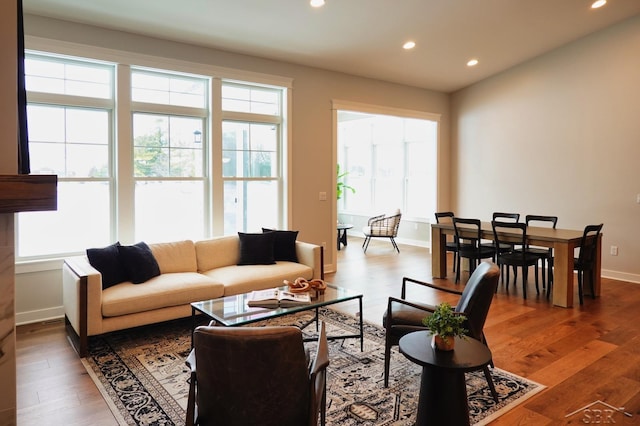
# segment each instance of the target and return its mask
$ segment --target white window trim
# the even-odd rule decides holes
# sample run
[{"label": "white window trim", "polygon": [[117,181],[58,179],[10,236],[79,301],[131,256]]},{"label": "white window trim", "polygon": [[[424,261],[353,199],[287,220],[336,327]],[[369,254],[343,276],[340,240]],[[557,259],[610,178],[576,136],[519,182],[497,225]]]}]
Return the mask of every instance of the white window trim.
[{"label": "white window trim", "polygon": [[[291,168],[292,160],[290,136],[292,132],[291,108],[292,100],[293,78],[176,59],[161,57],[39,37],[30,35],[25,35],[25,48],[32,51],[112,63],[116,63],[116,97],[120,101],[115,109],[112,100],[106,100],[115,112],[115,119],[119,123],[114,132],[114,148],[124,140],[130,140],[132,132],[131,114],[133,110],[130,89],[130,68],[134,66],[207,76],[211,78],[210,91],[212,101],[210,118],[207,123],[210,130],[208,136],[211,149],[209,149],[206,173],[211,176],[212,164],[219,164],[222,160],[221,146],[222,121],[234,113],[228,112],[223,113],[221,106],[221,92],[222,80],[244,84],[270,86],[287,89],[281,103],[285,114],[281,114],[282,166],[281,178],[283,187],[282,196],[287,210],[282,212],[283,225],[290,228],[292,207]],[[113,228],[123,240],[132,237],[136,213],[124,212],[127,208],[123,200],[129,199],[129,207],[134,205],[133,181],[121,187],[122,179],[133,179],[133,163],[131,159],[131,146],[119,146],[114,179],[118,180],[116,198],[121,201],[111,203],[118,209],[117,222]],[[217,209],[212,209],[212,204],[222,199],[224,180],[212,178],[208,208],[212,211],[211,222],[208,227],[213,235],[222,235],[223,226],[223,213],[217,213]],[[52,262],[57,262],[60,256],[41,259],[28,259],[16,263],[28,265],[28,271],[50,270]],[[263,121],[273,120],[275,117],[256,114]],[[123,193],[123,188],[129,188],[131,193]],[[56,95],[42,94],[43,99]],[[84,106],[82,100],[78,98],[79,106]],[[243,121],[248,116],[243,113]],[[35,97],[29,99],[37,102]]]},{"label": "white window trim", "polygon": [[134,64],[138,67],[147,67],[155,69],[170,70],[220,78],[226,80],[244,83],[261,84],[280,87],[293,88],[293,78],[235,69],[207,64],[149,55],[81,44],[26,35],[25,40],[26,49],[35,50],[69,56],[86,58],[117,63]]}]

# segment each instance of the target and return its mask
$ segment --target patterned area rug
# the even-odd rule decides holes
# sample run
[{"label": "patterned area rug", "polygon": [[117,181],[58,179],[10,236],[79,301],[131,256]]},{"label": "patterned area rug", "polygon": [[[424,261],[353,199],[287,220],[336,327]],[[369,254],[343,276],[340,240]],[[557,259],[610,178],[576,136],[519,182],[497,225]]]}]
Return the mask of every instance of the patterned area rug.
[{"label": "patterned area rug", "polygon": [[[190,319],[186,319],[108,334],[91,340],[90,355],[82,361],[121,425],[184,425],[188,388],[187,379],[189,374],[184,362],[190,350]],[[365,323],[364,351],[360,351],[359,339],[329,341],[330,361],[328,375],[327,424],[332,425],[414,425],[418,401],[421,368],[409,361],[395,349],[392,353],[390,383],[386,390],[383,386],[384,343],[384,329]],[[482,372],[467,374],[467,388],[472,424],[484,425],[540,391],[545,387],[495,367],[492,372],[494,382],[499,395],[499,403],[494,403]],[[358,322],[356,318],[327,309],[321,312],[329,335],[358,333]],[[311,313],[302,313],[269,321],[269,325],[302,324],[311,318]],[[315,333],[315,325],[310,325],[304,333]],[[307,343],[312,351],[314,343]]]}]

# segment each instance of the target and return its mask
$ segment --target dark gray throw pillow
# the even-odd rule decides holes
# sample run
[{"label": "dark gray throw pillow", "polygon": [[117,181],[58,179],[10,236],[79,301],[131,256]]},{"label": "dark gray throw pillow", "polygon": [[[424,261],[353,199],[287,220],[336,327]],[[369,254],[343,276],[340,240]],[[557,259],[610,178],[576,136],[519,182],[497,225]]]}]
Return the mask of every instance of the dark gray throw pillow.
[{"label": "dark gray throw pillow", "polygon": [[298,262],[296,250],[296,243],[298,231],[273,230],[266,228],[262,228],[263,233],[273,232],[275,237],[274,242],[274,259],[277,261],[285,261]]},{"label": "dark gray throw pillow", "polygon": [[101,273],[102,279],[102,288],[105,289],[124,281],[129,280],[125,269],[120,259],[119,250],[120,243],[117,242],[104,248],[90,248],[86,250],[87,257],[90,264]]},{"label": "dark gray throw pillow", "polygon": [[275,264],[274,251],[274,245],[275,233],[246,233],[238,232],[240,243],[240,257],[238,265]]},{"label": "dark gray throw pillow", "polygon": [[134,245],[128,246],[118,246],[121,260],[128,275],[131,282],[135,284],[143,283],[156,276],[160,275],[160,268],[149,246],[144,242],[140,242]]}]

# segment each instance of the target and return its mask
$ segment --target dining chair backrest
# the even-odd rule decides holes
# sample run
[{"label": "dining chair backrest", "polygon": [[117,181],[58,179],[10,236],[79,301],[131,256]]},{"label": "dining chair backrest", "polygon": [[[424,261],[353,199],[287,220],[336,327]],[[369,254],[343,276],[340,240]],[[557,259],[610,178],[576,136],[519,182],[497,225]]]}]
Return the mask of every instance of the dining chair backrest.
[{"label": "dining chair backrest", "polygon": [[552,228],[555,229],[557,224],[558,218],[557,216],[535,215],[526,215],[525,218],[525,222],[529,227],[531,224],[531,222],[537,222],[535,223],[541,222],[550,223],[552,224]]},{"label": "dining chair backrest", "polygon": [[586,265],[592,263],[596,257],[596,253],[598,236],[602,230],[603,224],[597,225],[589,225],[585,227],[581,241],[578,262],[581,265]]},{"label": "dining chair backrest", "polygon": [[498,212],[494,212],[492,216],[492,218],[495,222],[496,219],[500,220],[501,219],[507,219],[511,221],[511,220],[515,222],[519,222],[520,217],[520,213],[512,213]]},{"label": "dining chair backrest", "polygon": [[[481,239],[481,222],[479,219],[475,219],[452,217],[453,224],[456,241],[460,247],[462,238],[466,243],[471,244],[475,247],[479,247],[479,243]],[[461,230],[462,228],[466,229],[470,231],[475,235],[471,236],[461,236]],[[464,225],[464,227],[458,226],[460,225]]]},{"label": "dining chair backrest", "polygon": [[[499,245],[500,244],[505,243],[519,245],[526,248],[526,233],[527,227],[526,223],[516,222],[509,222],[493,220],[491,223],[495,242]],[[501,236],[501,232],[499,231],[508,232],[511,234],[508,241],[506,241],[504,235]],[[523,257],[525,253],[522,251]]]},{"label": "dining chair backrest", "polygon": [[453,221],[454,213],[452,212],[436,212],[435,214],[436,222],[439,223],[452,223]]}]

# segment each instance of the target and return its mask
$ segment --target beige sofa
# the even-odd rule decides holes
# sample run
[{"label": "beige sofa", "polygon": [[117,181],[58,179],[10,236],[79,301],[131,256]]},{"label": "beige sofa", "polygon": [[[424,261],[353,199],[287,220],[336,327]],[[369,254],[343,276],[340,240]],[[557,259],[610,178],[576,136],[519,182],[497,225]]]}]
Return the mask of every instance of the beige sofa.
[{"label": "beige sofa", "polygon": [[88,337],[113,331],[190,316],[192,311],[189,303],[283,285],[283,279],[292,280],[299,276],[308,279],[324,278],[322,246],[296,241],[295,246],[298,263],[278,260],[275,264],[263,265],[239,265],[239,236],[227,236],[195,242],[189,240],[149,245],[162,274],[140,284],[125,282],[103,289],[101,274],[89,262],[85,255],[65,259],[63,266],[63,299],[67,329],[70,339],[81,357],[87,356]]}]

